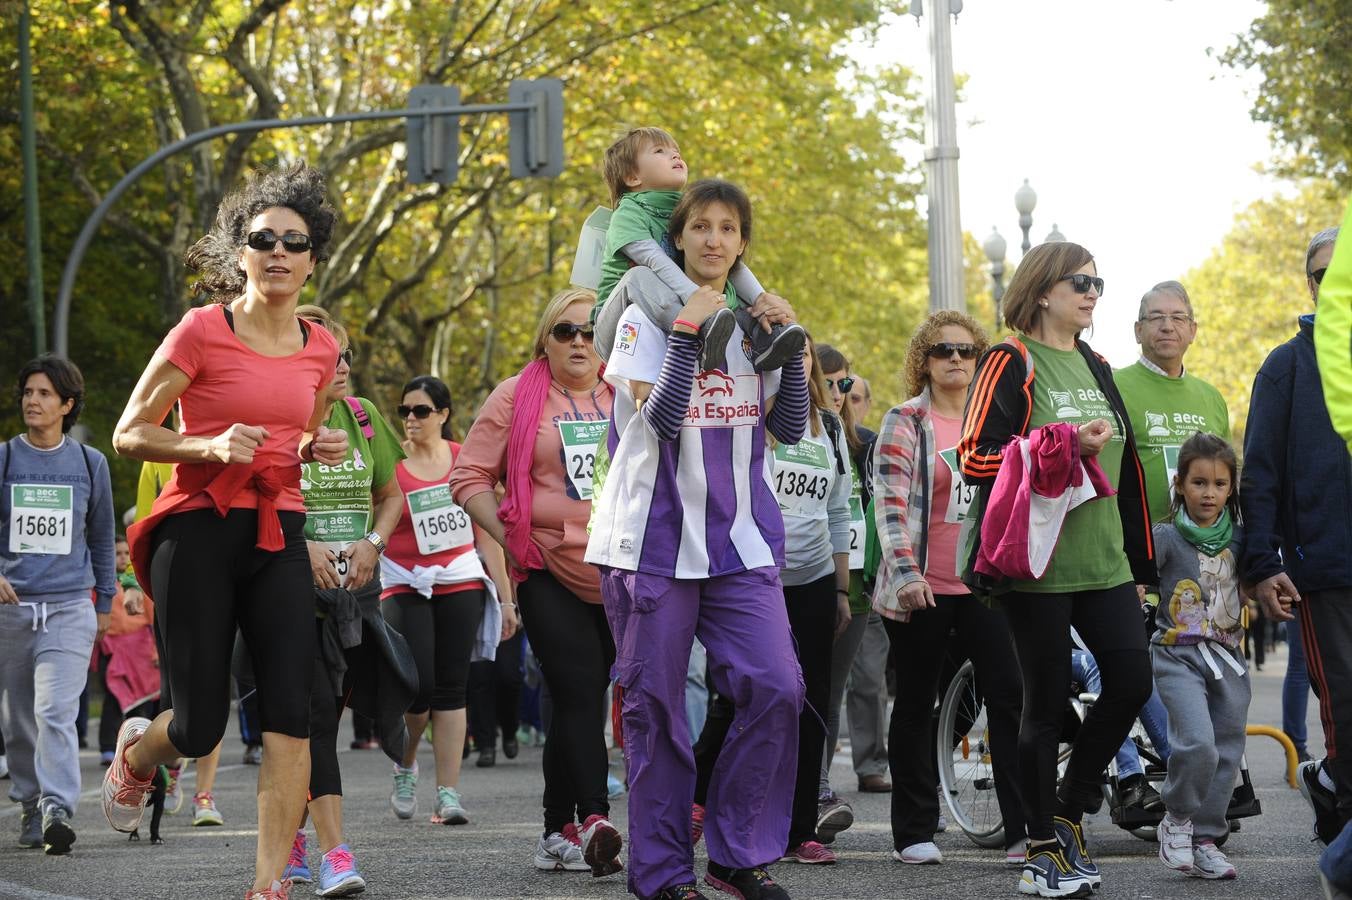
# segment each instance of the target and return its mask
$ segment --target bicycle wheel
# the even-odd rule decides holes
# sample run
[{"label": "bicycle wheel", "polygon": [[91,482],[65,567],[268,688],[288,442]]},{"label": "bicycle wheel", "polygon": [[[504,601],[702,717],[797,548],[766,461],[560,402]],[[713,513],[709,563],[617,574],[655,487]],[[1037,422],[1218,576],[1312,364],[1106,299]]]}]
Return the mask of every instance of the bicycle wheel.
[{"label": "bicycle wheel", "polygon": [[962,665],[948,686],[941,704],[936,743],[937,763],[941,788],[952,819],[975,844],[984,848],[1004,848],[1004,828],[996,793],[989,743],[989,731],[984,704],[978,692],[973,664],[970,660]]}]

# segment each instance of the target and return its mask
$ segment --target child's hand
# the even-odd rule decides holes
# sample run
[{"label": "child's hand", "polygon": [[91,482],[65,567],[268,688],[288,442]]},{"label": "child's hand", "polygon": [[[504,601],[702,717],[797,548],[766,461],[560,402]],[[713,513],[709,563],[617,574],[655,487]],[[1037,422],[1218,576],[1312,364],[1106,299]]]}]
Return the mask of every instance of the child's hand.
[{"label": "child's hand", "polygon": [[720,308],[725,305],[724,295],[706,285],[698,287],[677,316],[678,319],[689,323],[697,328]]},{"label": "child's hand", "polygon": [[764,291],[750,308],[753,317],[757,318],[761,326],[767,333],[771,331],[773,325],[780,324],[787,324],[796,322],[796,314],[788,301],[778,295]]}]

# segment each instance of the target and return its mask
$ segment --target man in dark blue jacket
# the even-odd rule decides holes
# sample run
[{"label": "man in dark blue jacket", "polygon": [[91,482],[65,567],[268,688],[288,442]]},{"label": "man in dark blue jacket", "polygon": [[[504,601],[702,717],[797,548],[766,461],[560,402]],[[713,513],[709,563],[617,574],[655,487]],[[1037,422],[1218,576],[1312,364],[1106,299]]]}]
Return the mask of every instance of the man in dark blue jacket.
[{"label": "man in dark blue jacket", "polygon": [[[1340,749],[1338,741],[1352,742],[1352,458],[1343,439],[1334,430],[1323,396],[1313,340],[1314,315],[1302,315],[1297,335],[1271,352],[1255,377],[1245,438],[1241,493],[1246,538],[1240,568],[1268,617],[1298,623],[1305,644],[1307,668],[1320,705],[1327,755],[1323,765],[1314,761],[1300,766],[1300,788],[1315,809],[1317,835],[1327,844],[1352,817],[1352,744]],[[1329,229],[1314,236],[1307,253],[1306,282],[1316,303],[1319,283],[1331,257],[1337,230]]]}]

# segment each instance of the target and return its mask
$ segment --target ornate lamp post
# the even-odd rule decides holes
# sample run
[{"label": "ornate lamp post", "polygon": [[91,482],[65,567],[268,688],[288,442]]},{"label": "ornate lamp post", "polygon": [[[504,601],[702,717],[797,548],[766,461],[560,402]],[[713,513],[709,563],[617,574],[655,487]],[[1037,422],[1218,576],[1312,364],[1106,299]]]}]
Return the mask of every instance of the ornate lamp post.
[{"label": "ornate lamp post", "polygon": [[1004,292],[1003,278],[1005,269],[1005,259],[1007,247],[1006,241],[993,226],[991,233],[983,242],[982,247],[990,263],[990,270],[994,300],[995,328],[999,329],[1002,316],[1002,300]]}]

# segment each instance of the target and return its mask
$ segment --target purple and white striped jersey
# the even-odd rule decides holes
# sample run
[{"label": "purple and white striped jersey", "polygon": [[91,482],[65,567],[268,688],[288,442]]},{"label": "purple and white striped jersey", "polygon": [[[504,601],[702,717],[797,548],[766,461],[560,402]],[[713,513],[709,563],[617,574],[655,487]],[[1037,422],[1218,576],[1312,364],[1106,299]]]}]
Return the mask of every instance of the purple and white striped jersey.
[{"label": "purple and white striped jersey", "polygon": [[[789,366],[781,381],[781,372],[756,374],[749,359],[750,342],[739,328],[726,346],[727,370],[697,371],[698,341],[683,334],[666,335],[634,305],[623,314],[605,376],[617,389],[608,443],[611,461],[601,496],[597,500],[586,558],[589,563],[674,578],[700,579],[784,564],[784,525],[772,486],[773,464],[767,448],[766,429],[797,441],[806,422],[807,390],[800,366]],[[656,384],[641,413],[636,407],[630,381]],[[779,398],[767,424],[766,402],[778,392]]]}]

